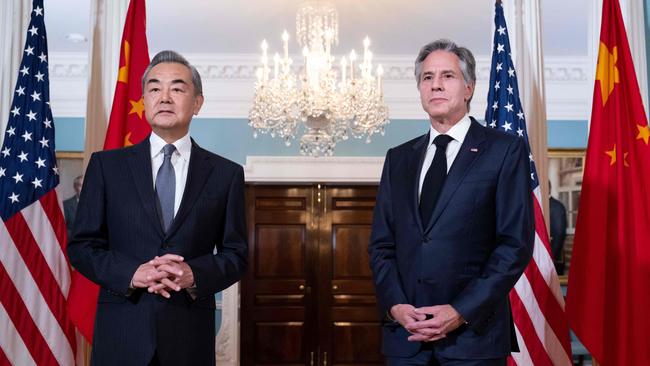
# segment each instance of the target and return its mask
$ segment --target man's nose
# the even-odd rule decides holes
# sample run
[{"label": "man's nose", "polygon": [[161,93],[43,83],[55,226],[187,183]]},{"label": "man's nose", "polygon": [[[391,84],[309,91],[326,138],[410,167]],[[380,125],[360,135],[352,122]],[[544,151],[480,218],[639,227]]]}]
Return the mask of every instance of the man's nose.
[{"label": "man's nose", "polygon": [[443,88],[442,82],[441,78],[436,76],[437,77],[433,77],[432,80],[431,86],[432,90],[442,90]]},{"label": "man's nose", "polygon": [[168,89],[164,88],[161,91],[161,103],[171,103],[170,92]]}]

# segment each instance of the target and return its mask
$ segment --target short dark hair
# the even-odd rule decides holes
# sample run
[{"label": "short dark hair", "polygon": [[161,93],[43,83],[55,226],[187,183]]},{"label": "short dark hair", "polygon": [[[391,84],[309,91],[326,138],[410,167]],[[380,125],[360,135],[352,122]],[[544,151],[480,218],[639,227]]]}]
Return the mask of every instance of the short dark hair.
[{"label": "short dark hair", "polygon": [[[439,50],[449,52],[455,54],[459,60],[459,67],[462,73],[466,85],[471,84],[475,84],[476,80],[476,61],[471,51],[465,47],[459,46],[453,41],[446,39],[439,39],[429,43],[422,47],[415,61],[415,65],[414,72],[417,84],[419,87],[422,68],[422,64],[427,57],[432,53]],[[468,111],[473,95],[471,95],[467,102]]]},{"label": "short dark hair", "polygon": [[142,89],[144,94],[146,80],[148,75],[152,68],[161,63],[177,63],[186,66],[190,70],[192,77],[192,81],[195,93],[195,95],[202,95],[202,84],[201,77],[197,69],[186,60],[183,56],[176,52],[171,50],[164,50],[156,54],[144,72],[142,78]]}]

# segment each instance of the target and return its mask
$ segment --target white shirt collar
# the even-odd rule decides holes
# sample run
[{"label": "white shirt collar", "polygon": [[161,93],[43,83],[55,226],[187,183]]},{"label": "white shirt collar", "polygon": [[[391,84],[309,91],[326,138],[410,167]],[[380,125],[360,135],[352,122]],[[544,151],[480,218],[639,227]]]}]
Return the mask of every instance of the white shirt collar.
[{"label": "white shirt collar", "polygon": [[[471,120],[467,113],[463,118],[448,130],[445,134],[451,136],[454,140],[459,142],[462,145],[465,137],[471,125]],[[430,127],[429,142],[429,146],[433,145],[433,141],[440,133],[431,126]]]},{"label": "white shirt collar", "polygon": [[[177,151],[182,159],[188,160],[191,152],[191,140],[188,132],[186,135],[172,143],[176,148],[176,153]],[[151,154],[152,159],[158,155],[162,153],[162,149],[167,143],[160,137],[153,132],[152,132],[150,136]]]}]

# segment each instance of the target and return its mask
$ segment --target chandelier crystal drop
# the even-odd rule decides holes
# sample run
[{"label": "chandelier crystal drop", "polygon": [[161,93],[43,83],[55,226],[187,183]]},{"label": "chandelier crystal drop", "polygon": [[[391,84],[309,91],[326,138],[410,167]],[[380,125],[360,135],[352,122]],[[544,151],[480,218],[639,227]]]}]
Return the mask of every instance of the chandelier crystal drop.
[{"label": "chandelier crystal drop", "polygon": [[348,56],[341,57],[337,63],[331,52],[331,47],[338,44],[338,15],[335,7],[330,3],[319,1],[309,1],[300,6],[296,19],[296,31],[298,43],[302,48],[304,65],[298,72],[294,72],[293,61],[289,56],[289,34],[285,31],[282,36],[283,54],[274,53],[271,69],[266,39],[262,43],[261,67],[257,68],[254,98],[249,114],[249,125],[254,129],[254,138],[260,133],[282,138],[288,147],[304,125],[304,131],[300,139],[300,151],[302,155],[317,156],[331,156],[338,141],[347,140],[350,135],[356,138],[365,138],[367,144],[374,133],[384,134],[384,126],[389,123],[388,109],[384,102],[381,81],[383,70],[381,65],[373,69],[372,61],[373,55],[369,49],[370,41],[367,37],[364,41],[363,59],[358,62],[354,49]]}]

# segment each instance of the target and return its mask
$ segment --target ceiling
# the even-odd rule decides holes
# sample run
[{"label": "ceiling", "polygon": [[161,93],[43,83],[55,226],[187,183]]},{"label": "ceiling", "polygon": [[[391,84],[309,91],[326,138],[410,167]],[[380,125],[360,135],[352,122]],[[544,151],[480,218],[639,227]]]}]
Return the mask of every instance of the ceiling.
[{"label": "ceiling", "polygon": [[[371,50],[377,55],[408,55],[414,57],[421,46],[431,40],[444,37],[453,39],[473,50],[476,55],[488,55],[492,36],[493,11],[494,1],[488,0],[331,0],[339,11],[340,45],[332,51],[336,54],[348,53],[354,47],[358,52],[362,47],[362,40],[367,35],[372,41]],[[227,1],[191,0],[148,0],[147,5],[147,35],[151,54],[163,49],[173,49],[183,53],[238,54],[259,54],[261,40],[267,38],[272,53],[279,49],[281,32],[286,28],[292,35],[295,31],[295,14],[302,0],[249,0]],[[546,0],[541,3],[544,51],[546,56],[585,56],[589,44],[588,31],[591,6],[589,0]],[[46,0],[45,5],[49,47],[50,52],[88,52],[88,42],[73,43],[65,39],[69,33],[79,33],[90,39],[90,0]],[[298,54],[298,44],[290,41],[290,52]]]}]

